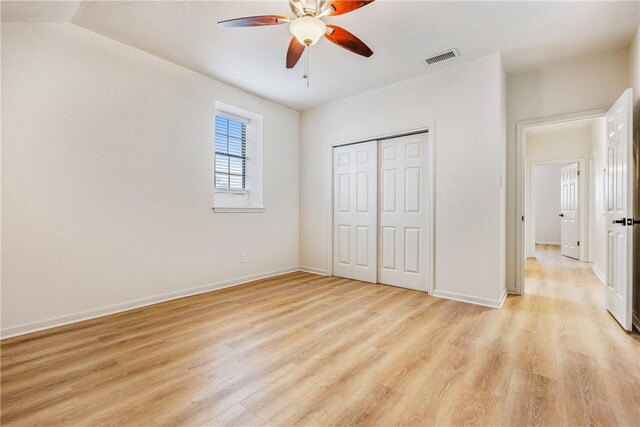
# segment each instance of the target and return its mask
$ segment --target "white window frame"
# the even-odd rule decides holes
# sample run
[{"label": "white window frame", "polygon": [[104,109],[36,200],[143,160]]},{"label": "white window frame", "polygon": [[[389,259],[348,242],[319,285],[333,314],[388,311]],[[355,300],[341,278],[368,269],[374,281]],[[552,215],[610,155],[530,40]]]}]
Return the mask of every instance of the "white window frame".
[{"label": "white window frame", "polygon": [[[213,134],[212,142],[212,161],[213,207],[214,213],[259,213],[264,211],[263,198],[263,116],[216,100],[215,105],[214,126],[210,129]],[[215,114],[239,121],[244,121],[246,125],[245,158],[245,186],[244,190],[236,189],[223,189],[215,188]]]}]

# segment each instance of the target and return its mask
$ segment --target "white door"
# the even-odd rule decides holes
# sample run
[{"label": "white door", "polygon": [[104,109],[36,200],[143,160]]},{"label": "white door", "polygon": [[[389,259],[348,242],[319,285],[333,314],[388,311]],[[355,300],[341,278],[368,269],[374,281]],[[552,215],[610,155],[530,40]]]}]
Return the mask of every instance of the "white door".
[{"label": "white door", "polygon": [[377,141],[368,142],[334,148],[334,209],[333,274],[336,276],[375,283],[377,278],[377,173]]},{"label": "white door", "polygon": [[379,221],[379,241],[378,282],[427,292],[429,288],[429,215],[429,186],[427,134],[419,134],[381,141],[379,149],[380,166]]},{"label": "white door", "polygon": [[561,168],[561,213],[559,214],[561,218],[561,254],[570,257],[577,259],[579,258],[579,230],[578,223],[579,219],[578,210],[578,205],[579,168],[578,163],[574,163]]},{"label": "white door", "polygon": [[626,330],[632,330],[632,241],[633,221],[632,217],[633,195],[633,174],[634,168],[632,152],[632,89],[627,89],[616,102],[606,115],[607,141],[606,182],[606,201],[607,253],[606,307]]}]

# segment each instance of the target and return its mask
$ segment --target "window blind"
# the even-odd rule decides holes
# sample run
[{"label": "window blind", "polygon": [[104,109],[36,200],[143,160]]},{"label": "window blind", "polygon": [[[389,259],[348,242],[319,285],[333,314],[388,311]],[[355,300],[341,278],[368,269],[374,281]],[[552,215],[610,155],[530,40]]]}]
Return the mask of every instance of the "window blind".
[{"label": "window blind", "polygon": [[215,162],[214,169],[215,173],[214,184],[216,189],[229,190],[246,190],[246,122],[238,118],[238,120],[231,118],[226,115],[219,115],[217,114],[215,118]]}]

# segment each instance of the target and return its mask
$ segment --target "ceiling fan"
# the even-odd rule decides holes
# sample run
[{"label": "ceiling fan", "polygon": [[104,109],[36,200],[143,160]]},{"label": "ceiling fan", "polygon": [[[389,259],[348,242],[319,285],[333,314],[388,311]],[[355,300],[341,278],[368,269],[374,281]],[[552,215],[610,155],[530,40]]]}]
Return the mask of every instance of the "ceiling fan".
[{"label": "ceiling fan", "polygon": [[286,59],[286,67],[290,69],[296,65],[306,48],[316,43],[323,36],[332,42],[352,52],[368,58],[374,53],[368,46],[355,36],[346,30],[338,26],[326,24],[322,19],[326,17],[341,15],[356,10],[373,2],[375,0],[289,0],[290,7],[296,18],[291,19],[282,15],[266,15],[246,17],[221,21],[217,23],[223,27],[245,27],[279,25],[288,23],[290,32],[293,36],[289,44]]}]

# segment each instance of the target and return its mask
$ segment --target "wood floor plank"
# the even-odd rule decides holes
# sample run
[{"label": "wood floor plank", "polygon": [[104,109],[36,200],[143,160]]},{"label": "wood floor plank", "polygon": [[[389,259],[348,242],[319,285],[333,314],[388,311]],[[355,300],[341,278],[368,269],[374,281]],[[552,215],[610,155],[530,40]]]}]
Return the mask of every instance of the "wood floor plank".
[{"label": "wood floor plank", "polygon": [[500,310],[440,299],[415,291],[299,272],[256,281],[245,285],[193,296],[2,341],[0,364],[2,425],[56,426],[113,425],[623,425],[640,425],[640,334],[624,332],[603,307],[604,290],[588,265],[560,256],[554,247],[539,247],[535,259],[526,260],[527,296],[509,297]]},{"label": "wood floor plank", "polygon": [[520,369],[514,369],[506,399],[503,420],[503,425],[524,426],[580,425],[584,425],[584,419],[578,417],[563,421],[559,413],[559,400],[560,394],[557,383],[555,380],[533,373],[527,372]]}]

